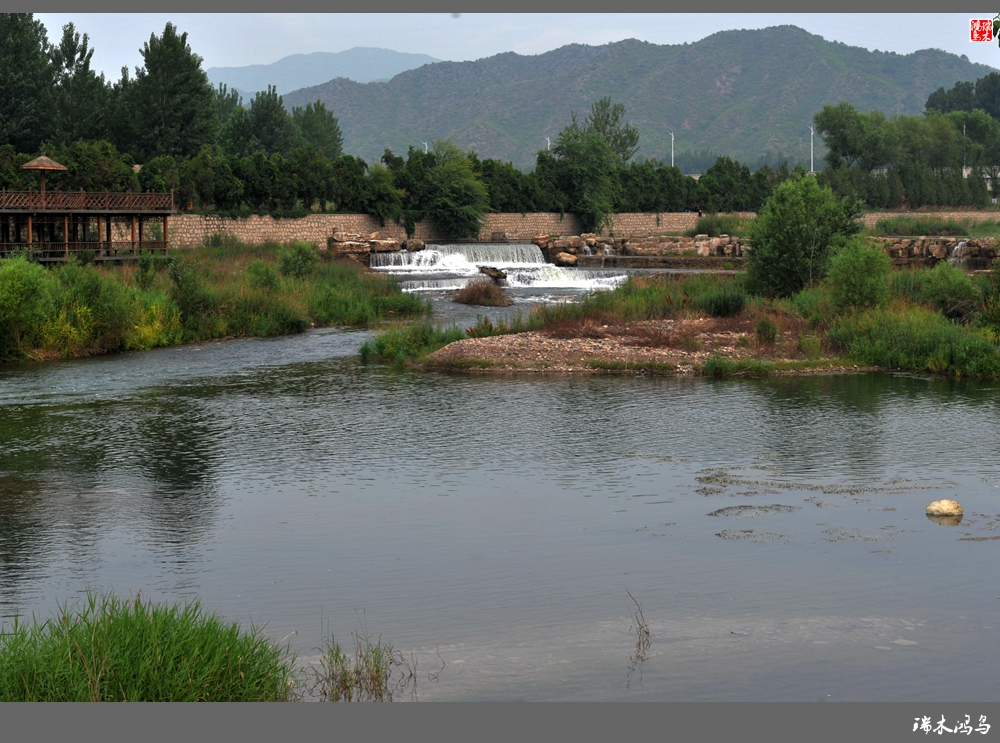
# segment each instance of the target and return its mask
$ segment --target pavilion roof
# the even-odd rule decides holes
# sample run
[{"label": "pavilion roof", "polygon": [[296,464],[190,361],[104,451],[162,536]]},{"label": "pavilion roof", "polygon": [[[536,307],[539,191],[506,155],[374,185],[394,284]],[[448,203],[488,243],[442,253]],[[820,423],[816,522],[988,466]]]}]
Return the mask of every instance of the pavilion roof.
[{"label": "pavilion roof", "polygon": [[67,167],[51,159],[44,154],[22,165],[22,169],[46,170],[59,171],[66,171]]}]

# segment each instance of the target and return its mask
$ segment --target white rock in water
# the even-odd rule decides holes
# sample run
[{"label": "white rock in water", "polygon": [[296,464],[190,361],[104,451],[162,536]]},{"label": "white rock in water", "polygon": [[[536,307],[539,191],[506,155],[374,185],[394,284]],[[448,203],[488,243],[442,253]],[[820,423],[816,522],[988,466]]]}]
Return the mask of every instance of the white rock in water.
[{"label": "white rock in water", "polygon": [[942,515],[949,516],[960,515],[964,513],[962,506],[954,500],[947,499],[943,499],[932,502],[926,507],[926,513],[932,515]]}]

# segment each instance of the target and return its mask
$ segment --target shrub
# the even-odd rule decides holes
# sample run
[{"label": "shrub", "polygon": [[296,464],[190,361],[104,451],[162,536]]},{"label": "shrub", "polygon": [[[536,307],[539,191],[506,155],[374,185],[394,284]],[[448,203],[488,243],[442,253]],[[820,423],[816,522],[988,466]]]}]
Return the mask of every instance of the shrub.
[{"label": "shrub", "polygon": [[27,626],[16,619],[8,632],[0,636],[0,701],[141,701],[145,702],[186,701],[288,701],[293,686],[294,658],[283,648],[273,645],[255,628],[243,633],[238,623],[228,624],[217,615],[203,612],[197,602],[180,607],[154,604],[140,600],[123,601],[110,594],[99,599],[91,594],[80,612],[62,606],[57,617]]},{"label": "shrub", "polygon": [[864,310],[883,305],[887,299],[889,292],[889,279],[892,263],[890,256],[879,247],[865,245],[860,239],[852,239],[831,257],[827,278],[833,288],[832,299],[835,312],[840,313],[850,309]]},{"label": "shrub", "polygon": [[295,241],[287,249],[283,249],[279,254],[279,268],[282,275],[302,278],[310,274],[318,261],[318,255],[316,250],[311,244],[301,241]]},{"label": "shrub", "polygon": [[770,317],[765,316],[760,318],[756,326],[756,337],[759,344],[768,345],[775,343],[777,336],[777,328],[774,322]]},{"label": "shrub", "polygon": [[941,261],[930,271],[923,274],[923,279],[916,296],[917,301],[929,304],[942,312],[949,317],[965,317],[971,312],[979,300],[980,296],[966,271],[946,261]]},{"label": "shrub", "polygon": [[454,302],[472,305],[505,307],[512,305],[513,301],[504,289],[491,279],[487,278],[474,278],[455,294]]},{"label": "shrub", "polygon": [[1000,378],[1000,356],[995,345],[980,332],[953,323],[939,313],[926,308],[912,307],[900,309],[876,309],[843,318],[830,332],[830,337],[841,345],[850,357],[862,363],[914,371],[946,372],[985,378]]},{"label": "shrub", "polygon": [[34,340],[38,331],[52,310],[49,275],[41,265],[30,262],[22,255],[0,261],[0,358],[21,358]]},{"label": "shrub", "polygon": [[750,230],[747,274],[751,291],[769,296],[790,296],[819,282],[825,274],[831,248],[859,232],[861,227],[857,219],[861,209],[854,199],[838,200],[828,187],[820,187],[812,177],[785,180],[779,185],[759,213]]},{"label": "shrub", "polygon": [[277,290],[279,283],[279,279],[278,274],[274,267],[265,263],[263,260],[257,259],[248,264],[246,272],[248,282],[251,287],[268,290]]}]

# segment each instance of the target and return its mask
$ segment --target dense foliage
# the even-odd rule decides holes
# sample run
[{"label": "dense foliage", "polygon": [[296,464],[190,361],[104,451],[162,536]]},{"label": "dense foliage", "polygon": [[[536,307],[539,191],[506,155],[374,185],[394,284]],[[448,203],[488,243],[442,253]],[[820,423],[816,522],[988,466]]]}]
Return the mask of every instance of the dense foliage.
[{"label": "dense foliage", "polygon": [[571,212],[579,215],[586,231],[608,226],[612,212],[753,211],[761,206],[776,185],[792,174],[785,165],[773,170],[765,164],[755,172],[728,157],[715,157],[699,182],[656,160],[634,161],[639,144],[639,130],[626,120],[625,106],[606,97],[595,102],[582,122],[570,111],[570,123],[553,140],[553,148],[539,151],[534,172],[524,173],[509,162],[481,158],[446,141],[434,141],[426,150],[410,147],[404,158],[386,149],[379,164],[346,153],[338,119],[321,101],[288,108],[273,86],[246,101],[223,85],[213,89],[185,34],[169,23],[142,46],[143,65],[112,83],[90,70],[92,54],[88,36],[67,23],[58,47],[49,44],[43,26],[28,13],[0,18],[9,40],[0,52],[14,54],[0,73],[0,188],[23,191],[37,186],[37,174],[20,170],[20,165],[43,151],[70,169],[49,177],[50,189],[173,191],[178,209],[227,215],[269,214],[300,217],[314,210],[371,214],[382,224],[400,221],[411,234],[416,222],[428,217],[439,230],[458,238],[477,235],[486,212]]}]

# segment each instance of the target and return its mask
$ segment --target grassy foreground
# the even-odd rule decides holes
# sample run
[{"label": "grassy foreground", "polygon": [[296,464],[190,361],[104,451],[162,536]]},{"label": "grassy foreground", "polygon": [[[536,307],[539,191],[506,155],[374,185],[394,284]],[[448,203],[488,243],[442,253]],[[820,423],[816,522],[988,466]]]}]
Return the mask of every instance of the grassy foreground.
[{"label": "grassy foreground", "polygon": [[[595,293],[576,304],[543,305],[509,322],[495,324],[486,318],[467,330],[434,328],[429,322],[395,328],[368,341],[362,349],[362,361],[381,360],[400,365],[421,361],[426,355],[458,339],[540,330],[559,337],[582,337],[596,324],[609,327],[637,321],[703,317],[728,318],[733,327],[751,327],[740,343],[758,349],[758,358],[737,360],[714,356],[698,367],[700,373],[712,376],[754,376],[847,364],[988,379],[1000,379],[1000,264],[992,274],[974,276],[944,261],[932,269],[891,272],[875,251],[858,250],[835,263],[826,281],[785,299],[771,299],[748,294],[743,277],[704,276],[632,278],[612,291]],[[792,339],[783,347],[774,346],[777,335]]]},{"label": "grassy foreground", "polygon": [[197,602],[181,605],[158,604],[140,599],[123,600],[110,593],[102,597],[90,595],[79,610],[62,607],[52,619],[28,624],[16,618],[0,638],[0,701],[96,702],[101,701],[165,702],[235,702],[299,701],[308,698],[320,701],[386,701],[415,682],[415,664],[390,645],[365,633],[354,633],[354,651],[345,650],[331,635],[316,666],[299,667],[285,644],[271,642],[259,628],[245,630],[201,609]]},{"label": "grassy foreground", "polygon": [[152,348],[238,336],[272,336],[300,332],[312,326],[365,325],[393,317],[416,317],[429,311],[424,301],[402,292],[396,283],[365,271],[358,265],[321,259],[311,244],[249,246],[217,239],[214,245],[177,252],[165,261],[145,254],[134,265],[98,266],[74,261],[48,269],[21,256],[0,260],[0,361],[69,357]]}]

